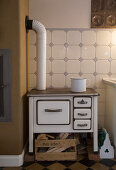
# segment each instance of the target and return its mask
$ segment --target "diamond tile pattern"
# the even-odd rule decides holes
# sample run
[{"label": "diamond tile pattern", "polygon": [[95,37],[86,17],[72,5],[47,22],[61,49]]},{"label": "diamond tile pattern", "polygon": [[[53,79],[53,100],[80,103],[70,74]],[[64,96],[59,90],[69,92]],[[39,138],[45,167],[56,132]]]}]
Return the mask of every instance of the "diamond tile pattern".
[{"label": "diamond tile pattern", "polygon": [[63,45],[67,48],[69,45],[70,44],[66,43]]},{"label": "diamond tile pattern", "polygon": [[116,168],[116,160],[108,159],[103,159],[99,161],[95,162],[97,161],[89,160],[87,157],[87,155],[79,155],[77,159],[77,161],[49,161],[33,162],[23,163],[25,164],[21,167],[12,167],[2,168],[1,166],[0,170],[115,170]]},{"label": "diamond tile pattern", "polygon": [[[62,88],[66,87],[66,86],[70,88],[71,84],[69,77],[70,74],[70,78],[76,77],[76,78],[80,77],[87,78],[87,88],[92,88],[96,87],[96,89],[104,89],[102,78],[112,78],[110,77],[116,78],[116,68],[115,70],[116,64],[116,30],[106,30],[79,28],[48,28],[47,31],[47,58],[46,62],[47,66],[47,73],[50,78],[47,78],[47,88],[51,87],[56,88]],[[36,42],[36,34],[31,33],[31,38],[29,42],[29,63],[35,63],[30,65],[28,74],[29,80],[29,85],[28,83],[29,90],[36,87],[36,81],[37,77],[35,74],[37,68],[36,61],[37,63],[36,48],[35,46]],[[100,117],[99,122],[99,127],[104,126],[103,122]],[[102,112],[101,107],[99,110],[98,117]],[[105,103],[105,98],[101,101]],[[98,101],[100,106],[100,101]]]},{"label": "diamond tile pattern", "polygon": [[64,59],[65,63],[66,62],[69,60],[66,56]]},{"label": "diamond tile pattern", "polygon": [[112,58],[109,58],[108,61],[111,62],[112,62]]},{"label": "diamond tile pattern", "polygon": [[55,46],[54,45],[52,42],[48,45],[51,47]]}]

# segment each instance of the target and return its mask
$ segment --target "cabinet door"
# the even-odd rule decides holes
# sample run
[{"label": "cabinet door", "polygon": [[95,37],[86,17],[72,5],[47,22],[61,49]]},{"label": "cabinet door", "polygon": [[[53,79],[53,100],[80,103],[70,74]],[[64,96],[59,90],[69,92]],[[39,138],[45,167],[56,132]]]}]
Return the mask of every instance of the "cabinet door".
[{"label": "cabinet door", "polygon": [[10,121],[11,119],[11,60],[10,51],[8,50],[0,50],[0,121]]}]

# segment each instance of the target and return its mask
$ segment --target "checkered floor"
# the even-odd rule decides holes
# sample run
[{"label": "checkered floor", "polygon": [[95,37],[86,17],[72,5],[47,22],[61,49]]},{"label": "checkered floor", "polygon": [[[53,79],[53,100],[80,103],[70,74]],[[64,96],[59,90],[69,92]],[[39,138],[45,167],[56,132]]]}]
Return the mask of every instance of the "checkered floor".
[{"label": "checkered floor", "polygon": [[14,168],[10,167],[12,168],[0,168],[0,170],[116,170],[116,160],[110,160],[112,159],[106,160],[108,159],[101,160],[97,162],[92,160],[89,160],[86,155],[80,155],[82,156],[78,156],[78,160],[76,161],[57,161],[53,162],[51,161],[35,162],[28,162],[24,163],[23,167]]}]

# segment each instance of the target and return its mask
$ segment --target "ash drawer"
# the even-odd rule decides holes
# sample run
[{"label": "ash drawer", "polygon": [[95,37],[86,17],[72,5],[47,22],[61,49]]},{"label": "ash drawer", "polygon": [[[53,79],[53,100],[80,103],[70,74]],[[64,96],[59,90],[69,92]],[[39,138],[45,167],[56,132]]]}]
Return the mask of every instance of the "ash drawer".
[{"label": "ash drawer", "polygon": [[91,98],[89,97],[75,97],[74,100],[74,107],[91,107]]},{"label": "ash drawer", "polygon": [[42,124],[47,125],[47,124],[52,125],[61,124],[59,125],[64,124],[69,124],[69,120],[70,108],[70,101],[53,101],[49,100],[51,101],[37,101],[37,124]]},{"label": "ash drawer", "polygon": [[74,109],[74,118],[77,119],[90,119],[91,117],[91,109]]},{"label": "ash drawer", "polygon": [[90,130],[90,126],[91,128],[90,123],[92,121],[88,120],[75,120],[74,123],[74,129],[84,130],[82,129]]}]

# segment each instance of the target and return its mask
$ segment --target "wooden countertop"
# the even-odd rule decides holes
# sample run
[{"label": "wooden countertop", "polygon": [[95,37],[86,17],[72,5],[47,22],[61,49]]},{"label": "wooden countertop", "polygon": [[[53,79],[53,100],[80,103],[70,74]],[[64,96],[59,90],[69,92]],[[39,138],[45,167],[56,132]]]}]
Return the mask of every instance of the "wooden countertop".
[{"label": "wooden countertop", "polygon": [[34,89],[27,93],[28,98],[29,97],[33,97],[46,96],[46,97],[49,96],[99,96],[99,95],[95,90],[91,88],[86,88],[88,89],[84,92],[71,92],[71,89],[69,88],[58,88],[60,89],[54,88],[50,88],[52,89],[41,90],[43,91]]}]

